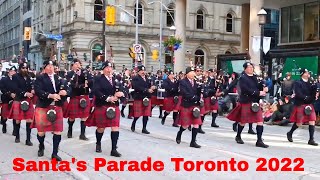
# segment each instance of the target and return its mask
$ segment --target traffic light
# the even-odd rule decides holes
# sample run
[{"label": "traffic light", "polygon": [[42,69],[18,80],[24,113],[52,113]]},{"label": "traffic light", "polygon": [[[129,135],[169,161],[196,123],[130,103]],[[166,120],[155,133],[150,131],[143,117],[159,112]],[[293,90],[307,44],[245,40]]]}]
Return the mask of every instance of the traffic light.
[{"label": "traffic light", "polygon": [[116,8],[113,6],[107,6],[106,11],[106,24],[109,25],[115,25],[116,17]]},{"label": "traffic light", "polygon": [[130,48],[129,49],[129,56],[133,59],[135,59],[135,54],[132,47]]},{"label": "traffic light", "polygon": [[25,27],[24,30],[24,40],[28,41],[31,40],[31,35],[32,31],[31,33],[31,27]]},{"label": "traffic light", "polygon": [[61,61],[65,61],[65,54],[63,53],[61,53],[61,58],[60,56]]},{"label": "traffic light", "polygon": [[85,52],[83,55],[84,56],[84,60],[87,61],[87,56]]},{"label": "traffic light", "polygon": [[153,60],[157,60],[159,55],[159,54],[158,50],[152,50],[152,58]]}]

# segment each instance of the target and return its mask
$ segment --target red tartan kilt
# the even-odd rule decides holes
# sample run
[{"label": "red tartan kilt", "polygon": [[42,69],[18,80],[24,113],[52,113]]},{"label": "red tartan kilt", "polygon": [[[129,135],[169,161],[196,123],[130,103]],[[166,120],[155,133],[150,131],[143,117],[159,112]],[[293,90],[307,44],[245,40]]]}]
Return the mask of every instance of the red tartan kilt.
[{"label": "red tartan kilt", "polygon": [[3,103],[1,109],[1,117],[7,119],[9,118],[10,111],[9,104]]},{"label": "red tartan kilt", "polygon": [[151,96],[151,101],[152,105],[156,105],[154,106],[159,105],[157,106],[162,105],[163,105],[163,101],[164,103],[163,99],[157,99],[157,96]]},{"label": "red tartan kilt", "polygon": [[[94,110],[89,116],[85,123],[86,126],[91,127],[93,126],[98,128],[115,127],[119,127],[120,125],[120,110],[118,106],[104,106],[100,107],[94,107]],[[109,108],[110,107],[114,107],[116,111],[116,115],[114,119],[111,119],[107,118],[106,113],[107,108]]]},{"label": "red tartan kilt", "polygon": [[179,96],[179,100],[177,104],[175,106],[174,111],[179,111],[181,106],[182,98],[182,96]]},{"label": "red tartan kilt", "polygon": [[[303,123],[311,121],[315,121],[316,119],[316,114],[314,108],[314,106],[310,104],[305,105],[297,106],[295,106],[291,114],[290,118],[290,122]],[[308,105],[311,106],[312,107],[312,111],[310,115],[305,115],[304,110],[306,106],[308,106]]]},{"label": "red tartan kilt", "polygon": [[9,116],[8,118],[11,119],[20,120],[24,120],[33,119],[34,115],[34,107],[32,101],[32,99],[27,98],[26,101],[29,102],[29,108],[26,112],[21,109],[20,106],[20,101],[15,101],[12,103],[12,107],[10,111]]},{"label": "red tartan kilt", "polygon": [[205,108],[205,104],[203,107],[200,107],[200,115],[203,116],[206,114],[207,114],[207,112]]},{"label": "red tartan kilt", "polygon": [[180,109],[178,119],[178,125],[185,126],[196,125],[200,125],[202,124],[201,117],[197,118],[194,118],[193,113],[192,115],[192,111],[195,106],[190,107],[186,108],[181,106]]},{"label": "red tartan kilt", "polygon": [[129,107],[131,106],[131,108],[129,108],[129,113],[128,116],[129,117],[133,117],[134,113],[133,115],[133,104],[129,104]]},{"label": "red tartan kilt", "polygon": [[[63,112],[61,107],[55,106],[50,106],[46,108],[43,108],[37,107],[36,106],[34,119],[31,127],[33,128],[37,128],[38,132],[62,132],[63,130]],[[54,109],[56,112],[56,121],[53,123],[47,120],[47,111],[51,109]]]},{"label": "red tartan kilt", "polygon": [[136,118],[143,116],[149,116],[147,117],[151,116],[151,103],[149,100],[149,106],[145,107],[142,102],[142,100],[134,100],[133,107],[133,117],[138,117]]},{"label": "red tartan kilt", "polygon": [[166,97],[163,102],[163,110],[168,111],[166,112],[171,112],[171,111],[175,110],[176,104],[174,102],[174,97]]},{"label": "red tartan kilt", "polygon": [[66,100],[63,105],[62,107],[63,115],[64,118],[68,118],[67,114],[68,110],[67,112],[68,108],[68,101]]},{"label": "red tartan kilt", "polygon": [[218,101],[216,101],[216,102],[213,106],[211,103],[211,97],[208,97],[204,99],[205,109],[207,112],[215,110],[218,110],[219,108]]},{"label": "red tartan kilt", "polygon": [[90,102],[92,103],[90,104],[92,108],[93,107],[94,107],[96,99],[95,95]]},{"label": "red tartan kilt", "polygon": [[243,123],[254,123],[263,122],[262,113],[261,109],[256,113],[252,112],[251,107],[251,103],[249,104],[242,104],[238,103],[236,107],[229,113],[227,117],[229,120],[238,122]]},{"label": "red tartan kilt", "polygon": [[36,104],[38,99],[38,98],[35,94],[32,99],[33,104]]},{"label": "red tartan kilt", "polygon": [[[86,118],[88,117],[90,113],[91,105],[90,100],[88,95],[83,95],[85,96],[79,96],[71,97],[69,102],[68,105],[66,112],[64,116],[66,118],[74,119],[77,118]],[[87,103],[87,107],[83,109],[83,108],[80,107],[80,99],[82,99],[82,98],[86,99]]]}]

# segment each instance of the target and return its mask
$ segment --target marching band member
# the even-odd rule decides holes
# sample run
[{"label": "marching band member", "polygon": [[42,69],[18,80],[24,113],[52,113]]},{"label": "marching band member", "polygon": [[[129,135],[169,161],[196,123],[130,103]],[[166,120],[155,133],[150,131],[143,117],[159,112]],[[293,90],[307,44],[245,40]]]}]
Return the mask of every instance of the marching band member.
[{"label": "marching band member", "polygon": [[85,70],[81,69],[81,63],[79,59],[74,59],[72,67],[72,71],[68,72],[67,77],[67,79],[70,83],[71,88],[72,88],[71,92],[70,101],[68,105],[67,111],[65,114],[65,118],[69,117],[68,122],[69,125],[68,130],[68,138],[72,138],[72,131],[74,122],[76,118],[80,118],[81,120],[80,124],[81,126],[81,133],[79,137],[80,140],[88,140],[88,139],[85,135],[85,128],[86,130],[85,122],[89,115],[91,106],[90,107],[89,91],[89,87],[92,83],[92,76]]},{"label": "marching band member", "polygon": [[179,84],[177,80],[175,78],[174,72],[170,70],[168,73],[168,78],[164,80],[163,85],[164,88],[166,93],[165,92],[166,98],[165,96],[163,110],[165,110],[164,115],[162,118],[161,124],[164,125],[166,118],[173,110],[173,122],[172,126],[176,127],[180,127],[177,124],[177,119],[179,107]]},{"label": "marching band member", "polygon": [[194,77],[195,77],[194,68],[190,67],[189,67],[187,68],[186,69],[186,78],[180,81],[179,88],[180,86],[180,95],[182,96],[181,107],[180,105],[178,124],[181,125],[176,137],[176,141],[179,145],[181,142],[181,138],[183,131],[191,125],[193,125],[192,132],[192,137],[190,145],[190,147],[198,148],[202,147],[196,143],[196,137],[199,130],[199,125],[203,124],[201,122],[199,104],[201,94],[200,89],[197,85],[195,80]]},{"label": "marching band member", "polygon": [[[14,92],[14,87],[15,83],[12,81],[12,77],[15,73],[16,75],[16,70],[17,70],[15,66],[12,66],[9,70],[8,76],[2,78],[0,82],[1,86],[1,92],[3,93],[1,97],[2,102],[1,115],[1,124],[3,125],[2,130],[3,134],[7,132],[7,127],[6,122],[9,116],[9,115],[13,100],[14,99],[16,95]],[[14,119],[13,121],[13,128],[15,124],[16,123]],[[13,134],[14,136],[14,131]]]},{"label": "marching band member", "polygon": [[219,127],[215,122],[218,115],[218,111],[219,107],[218,102],[218,97],[216,96],[220,95],[215,93],[217,92],[216,85],[216,80],[215,82],[216,73],[212,70],[214,69],[209,69],[208,72],[208,80],[207,80],[209,84],[208,87],[208,96],[209,97],[205,98],[205,102],[206,110],[210,112],[212,112],[212,118],[211,127],[215,127],[217,128]]},{"label": "marching band member", "polygon": [[[200,66],[196,66],[196,72],[195,70],[196,77],[195,75],[195,80],[197,84],[200,88],[201,95],[200,98],[200,112],[202,124],[203,124],[205,116],[207,113],[206,108],[205,110],[205,106],[204,97],[205,99],[207,95],[204,95],[208,93],[208,88],[206,84],[204,82],[202,68],[201,64]],[[205,134],[205,133],[202,129],[202,125],[199,125],[199,129],[198,133]],[[191,126],[190,127],[191,129]]]},{"label": "marching band member", "polygon": [[143,126],[142,133],[146,134],[150,134],[150,133],[146,128],[149,116],[151,116],[151,104],[150,99],[151,95],[154,91],[156,88],[155,86],[151,86],[151,84],[145,74],[145,68],[142,64],[141,66],[138,66],[138,74],[132,80],[132,86],[134,90],[133,95],[134,102],[133,103],[133,113],[134,119],[131,126],[131,129],[134,133],[135,129],[136,122],[139,118],[139,117],[143,116]]},{"label": "marching band member", "polygon": [[90,127],[93,126],[97,127],[96,132],[96,152],[100,153],[102,152],[101,147],[101,140],[103,136],[106,127],[111,127],[111,139],[112,145],[111,156],[120,157],[121,155],[117,150],[117,144],[119,136],[120,115],[119,102],[119,98],[123,97],[124,93],[119,90],[119,86],[117,85],[114,77],[112,76],[113,72],[112,63],[108,62],[104,62],[102,66],[103,74],[95,79],[95,82],[93,86],[93,92],[95,97],[94,108],[85,124]]},{"label": "marching band member", "polygon": [[153,75],[149,76],[151,83],[151,84],[156,86],[157,88],[151,96],[151,101],[152,105],[151,112],[155,106],[159,106],[159,118],[162,118],[163,104],[163,99],[159,99],[157,95],[158,91],[158,89],[161,89],[162,83],[163,82],[162,78],[162,74],[161,70],[158,70],[157,73],[157,75]]},{"label": "marching band member", "polygon": [[257,134],[257,140],[256,145],[257,147],[268,148],[269,146],[265,144],[262,139],[263,129],[263,123],[262,112],[260,107],[258,103],[261,96],[265,96],[268,90],[265,87],[261,92],[258,86],[259,86],[257,78],[254,74],[254,68],[252,63],[247,62],[243,64],[244,70],[244,74],[240,77],[239,82],[240,89],[241,89],[239,102],[236,108],[231,111],[227,118],[230,120],[239,122],[237,130],[237,135],[235,139],[238,144],[245,144],[241,138],[241,134],[244,127],[246,123],[257,123],[257,128],[256,126]]},{"label": "marching band member", "polygon": [[124,117],[125,117],[124,112],[124,110],[126,106],[128,103],[129,94],[130,84],[130,70],[126,69],[122,77],[123,85],[125,92],[124,91],[125,97],[125,99],[124,97],[121,103],[122,104],[121,111],[121,116]]},{"label": "marching band member", "polygon": [[295,93],[294,102],[294,108],[290,117],[290,121],[294,123],[291,129],[287,134],[287,138],[289,142],[293,142],[292,135],[295,130],[305,122],[309,122],[309,139],[308,144],[311,145],[315,146],[319,145],[315,142],[314,137],[315,126],[316,116],[314,108],[313,103],[315,99],[319,98],[319,93],[317,93],[317,87],[315,83],[311,83],[309,80],[310,74],[308,70],[304,68],[300,70],[301,79],[300,80],[295,82],[294,85],[294,95]]},{"label": "marching band member", "polygon": [[20,141],[20,124],[22,120],[26,120],[26,144],[27,146],[31,146],[33,145],[30,139],[31,139],[31,125],[34,114],[34,109],[32,99],[34,95],[34,90],[32,90],[31,78],[30,77],[28,73],[28,67],[27,63],[20,63],[19,66],[19,71],[18,73],[13,75],[12,78],[12,82],[15,84],[13,93],[15,94],[14,102],[13,102],[9,115],[9,119],[15,119],[16,123],[14,127],[14,133],[16,137],[14,142],[19,143]]},{"label": "marching band member", "polygon": [[53,149],[51,157],[52,159],[56,159],[57,161],[61,161],[61,157],[58,156],[58,149],[61,139],[61,133],[63,130],[63,114],[62,107],[67,98],[67,89],[68,89],[66,81],[62,81],[62,79],[58,75],[54,74],[54,63],[50,60],[46,60],[43,64],[44,73],[37,76],[35,83],[35,94],[39,97],[36,104],[35,117],[32,126],[37,128],[38,131],[37,136],[39,143],[38,157],[44,156],[44,148],[45,132],[53,132]]}]

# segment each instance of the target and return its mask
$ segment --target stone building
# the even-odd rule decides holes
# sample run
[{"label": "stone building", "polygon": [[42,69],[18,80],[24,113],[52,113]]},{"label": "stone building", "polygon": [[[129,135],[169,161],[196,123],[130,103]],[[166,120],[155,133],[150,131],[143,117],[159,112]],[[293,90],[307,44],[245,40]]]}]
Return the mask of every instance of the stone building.
[{"label": "stone building", "polygon": [[[43,59],[48,58],[57,52],[56,41],[48,39],[43,34],[59,34],[59,27],[61,27],[64,45],[61,52],[66,55],[71,54],[77,55],[78,58],[88,60],[84,63],[89,65],[91,61],[95,62],[102,46],[102,0],[33,0],[32,5],[33,14],[32,21],[32,29],[37,35],[32,38],[29,57],[37,69],[41,66]],[[188,1],[187,6],[187,22],[186,33],[187,37],[185,47],[187,55],[184,64],[189,65],[188,59],[196,60],[203,64],[206,69],[215,67],[216,63],[215,58],[217,54],[232,53],[238,53],[240,48],[241,12],[241,7],[237,6],[197,1]],[[175,33],[169,29],[174,23],[170,15],[175,16],[175,5],[174,1],[163,0],[163,4],[169,8],[160,13],[160,3],[157,2],[150,4],[151,1],[139,1],[138,10],[139,44],[142,44],[143,50],[142,59],[148,70],[155,70],[159,69],[159,61],[152,60],[151,53],[154,48],[153,45],[159,44],[160,22],[160,14],[163,18],[163,39],[164,39]],[[107,59],[109,59],[111,45],[116,68],[119,70],[124,67],[131,67],[133,63],[128,54],[129,52],[128,48],[132,46],[135,42],[135,20],[129,16],[125,18],[123,9],[135,16],[135,0],[108,0],[108,3],[122,6],[116,8],[116,26],[106,26],[106,37]],[[163,52],[162,66],[165,62],[170,67],[171,60],[170,53]],[[66,66],[67,68],[67,60],[65,60]]]}]

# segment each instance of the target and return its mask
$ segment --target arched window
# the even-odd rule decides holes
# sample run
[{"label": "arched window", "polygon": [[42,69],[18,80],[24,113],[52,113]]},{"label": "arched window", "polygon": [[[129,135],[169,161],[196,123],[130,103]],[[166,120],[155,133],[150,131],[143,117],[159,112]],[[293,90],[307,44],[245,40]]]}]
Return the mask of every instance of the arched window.
[{"label": "arched window", "polygon": [[198,29],[204,29],[204,14],[202,10],[198,10],[197,13],[196,19],[197,17],[196,24],[197,22],[196,27]]},{"label": "arched window", "polygon": [[174,6],[173,4],[170,4],[168,8],[168,10],[166,14],[166,18],[167,26],[168,27],[174,26],[174,19],[175,15]]},{"label": "arched window", "polygon": [[97,21],[103,21],[104,12],[103,11],[103,5],[101,0],[96,0],[94,6],[94,20]]},{"label": "arched window", "polygon": [[[143,24],[143,7],[139,2],[138,7],[138,17],[136,14],[136,4],[133,6],[135,7],[134,10],[134,16],[137,17],[138,21],[138,24]],[[134,24],[136,24],[136,19],[134,19]]]},{"label": "arched window", "polygon": [[199,49],[195,51],[195,59],[194,57],[195,61],[194,64],[196,65],[200,65],[204,66],[204,56],[205,56],[204,52],[200,49]]},{"label": "arched window", "polygon": [[228,50],[224,53],[227,54],[233,54]]},{"label": "arched window", "polygon": [[233,16],[229,13],[227,14],[226,23],[226,32],[233,32]]}]

